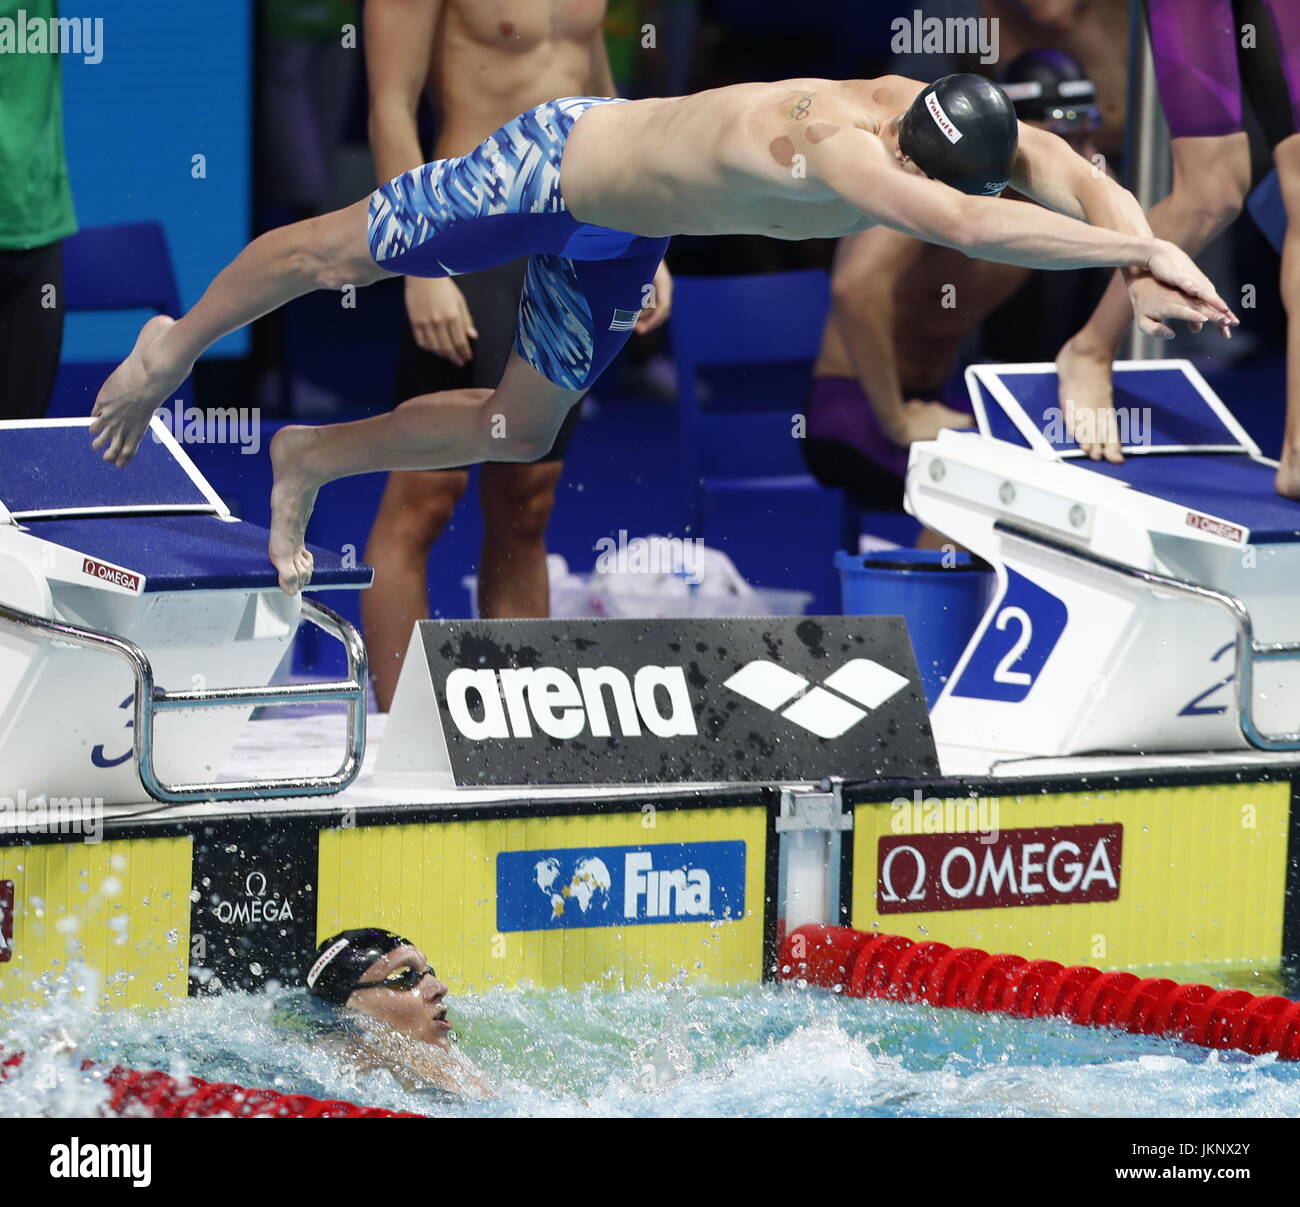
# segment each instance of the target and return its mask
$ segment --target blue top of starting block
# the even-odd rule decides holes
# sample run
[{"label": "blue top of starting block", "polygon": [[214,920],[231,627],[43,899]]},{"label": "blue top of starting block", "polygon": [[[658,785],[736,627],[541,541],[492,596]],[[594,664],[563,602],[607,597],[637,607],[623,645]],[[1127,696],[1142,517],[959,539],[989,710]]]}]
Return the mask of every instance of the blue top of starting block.
[{"label": "blue top of starting block", "polygon": [[[1185,361],[1148,362],[1139,367],[1116,366],[1113,377],[1118,433],[1124,448],[1163,452],[1234,450],[1257,452],[1242,430],[1234,425],[1225,407]],[[1059,397],[1058,381],[1054,365],[1002,366],[979,366],[987,419],[987,436],[1028,448],[1030,442],[1015,425],[1012,415],[1018,412],[1059,454],[1081,456],[1077,442],[1066,434]],[[986,384],[989,378],[997,382],[1010,398],[1010,405]]]},{"label": "blue top of starting block", "polygon": [[[278,587],[278,577],[267,556],[267,530],[249,523],[196,514],[163,516],[129,515],[27,520],[23,525],[31,534],[84,555],[146,576],[145,592],[204,590],[264,590]],[[346,567],[338,554],[309,545],[316,563],[310,590],[369,586],[373,571],[367,566]]]},{"label": "blue top of starting block", "polygon": [[1300,503],[1276,495],[1274,488],[1274,468],[1243,454],[1203,454],[1172,457],[1132,456],[1119,465],[1088,460],[1073,463],[1077,466],[1124,482],[1136,490],[1186,507],[1191,512],[1207,514],[1250,530],[1250,544],[1294,543],[1300,540]]},{"label": "blue top of starting block", "polygon": [[35,513],[69,514],[94,510],[217,510],[217,505],[178,457],[172,447],[147,434],[130,466],[123,470],[107,464],[91,446],[91,437],[84,423],[66,424],[43,422],[39,424],[0,423],[0,503],[19,516]]}]

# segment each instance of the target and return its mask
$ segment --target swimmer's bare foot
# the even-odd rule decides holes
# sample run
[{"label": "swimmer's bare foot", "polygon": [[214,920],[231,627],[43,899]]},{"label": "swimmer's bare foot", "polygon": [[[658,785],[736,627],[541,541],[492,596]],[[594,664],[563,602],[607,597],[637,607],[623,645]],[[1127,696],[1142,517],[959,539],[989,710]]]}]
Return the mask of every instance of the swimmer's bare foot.
[{"label": "swimmer's bare foot", "polygon": [[1275,480],[1275,489],[1280,496],[1300,501],[1300,450],[1288,446],[1284,448]]},{"label": "swimmer's bare foot", "polygon": [[96,399],[89,428],[94,449],[103,451],[104,460],[121,468],[128,465],[138,449],[154,413],[172,391],[179,387],[191,370],[193,365],[171,365],[152,347],[175,323],[174,319],[159,314],[144,325],[130,354],[105,382]]},{"label": "swimmer's bare foot", "polygon": [[316,440],[316,430],[308,427],[289,426],[281,429],[272,439],[269,450],[275,478],[271,496],[271,529],[268,549],[270,560],[277,569],[281,588],[290,596],[300,593],[310,583],[314,567],[313,557],[305,547],[305,532],[321,483],[311,477],[306,467],[307,453]]},{"label": "swimmer's bare foot", "polygon": [[1104,458],[1113,465],[1123,463],[1118,426],[1113,406],[1112,358],[1077,335],[1062,347],[1056,359],[1058,378],[1058,399],[1066,429],[1086,455],[1094,461]]}]

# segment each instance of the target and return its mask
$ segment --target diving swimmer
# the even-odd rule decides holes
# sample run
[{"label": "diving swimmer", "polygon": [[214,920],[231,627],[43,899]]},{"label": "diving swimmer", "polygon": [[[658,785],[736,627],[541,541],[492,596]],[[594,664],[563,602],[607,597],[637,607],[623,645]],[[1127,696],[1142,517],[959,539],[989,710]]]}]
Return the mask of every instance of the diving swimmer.
[{"label": "diving swimmer", "polygon": [[[309,585],[313,566],[303,538],[320,487],[348,475],[399,469],[433,469],[486,461],[533,461],[547,453],[569,409],[607,366],[636,326],[670,236],[752,233],[790,240],[840,237],[882,226],[980,258],[1032,268],[1120,267],[1135,316],[1143,331],[1166,333],[1173,320],[1216,324],[1225,334],[1238,321],[1204,275],[1177,245],[1155,238],[1137,201],[1053,134],[1018,124],[1011,104],[993,83],[973,75],[952,75],[927,85],[897,76],[848,81],[801,79],[730,86],[683,97],[638,101],[576,96],[544,103],[512,120],[465,156],[434,161],[399,176],[349,208],[262,234],[219,274],[196,305],[178,321],[161,315],[146,323],[131,354],[99,391],[90,427],[94,447],[113,465],[129,465],[156,409],[186,377],[200,353],[221,337],[307,291],[365,285],[394,275],[448,276],[530,256],[513,349],[497,389],[456,389],[410,399],[389,414],[322,427],[285,427],[270,444],[274,475],[269,553],[283,590],[292,595]],[[1040,204],[998,197],[1008,187]]]}]

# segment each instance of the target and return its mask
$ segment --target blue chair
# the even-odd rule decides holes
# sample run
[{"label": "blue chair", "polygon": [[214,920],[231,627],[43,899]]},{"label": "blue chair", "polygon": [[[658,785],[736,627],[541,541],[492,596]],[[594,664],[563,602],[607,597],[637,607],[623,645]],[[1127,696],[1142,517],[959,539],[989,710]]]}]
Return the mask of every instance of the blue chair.
[{"label": "blue chair", "polygon": [[[671,323],[678,390],[681,455],[690,491],[691,534],[728,554],[746,578],[758,585],[796,587],[814,592],[813,611],[838,612],[838,585],[832,561],[836,550],[856,547],[856,514],[839,492],[825,489],[808,474],[794,429],[795,416],[801,412],[830,305],[829,276],[820,270],[734,277],[677,278]],[[707,403],[701,398],[701,381],[710,393]]]},{"label": "blue chair", "polygon": [[1247,199],[1246,206],[1257,225],[1279,255],[1282,251],[1287,227],[1287,216],[1281,192],[1280,181],[1275,168],[1253,191]]},{"label": "blue chair", "polygon": [[[67,313],[139,310],[178,316],[181,309],[179,292],[163,227],[154,221],[93,227],[79,231],[63,242],[64,270],[63,304]],[[66,361],[61,365],[49,414],[53,416],[80,416],[88,413],[105,378],[115,366],[111,364]],[[176,395],[189,402],[190,381],[185,382]]]}]

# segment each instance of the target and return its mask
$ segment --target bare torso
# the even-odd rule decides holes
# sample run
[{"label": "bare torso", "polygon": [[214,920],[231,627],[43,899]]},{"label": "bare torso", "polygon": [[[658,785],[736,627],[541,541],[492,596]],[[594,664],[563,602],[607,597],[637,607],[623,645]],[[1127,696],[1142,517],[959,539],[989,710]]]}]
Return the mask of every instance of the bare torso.
[{"label": "bare torso", "polygon": [[561,187],[572,214],[583,222],[652,237],[675,235],[758,234],[789,240],[842,236],[867,229],[872,223],[863,213],[800,171],[793,139],[801,123],[857,127],[877,134],[910,103],[923,86],[900,76],[851,82],[808,79],[736,85],[678,98],[651,99],[594,108],[582,116],[572,130],[562,165]]},{"label": "bare torso", "polygon": [[607,0],[452,0],[444,6],[436,34],[428,79],[428,97],[442,121],[433,157],[444,158],[468,153],[489,134],[520,113],[549,99],[586,93],[591,84],[591,43],[601,29]]}]

